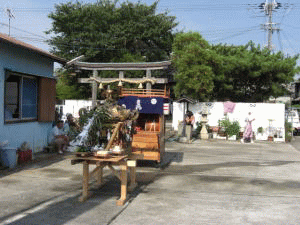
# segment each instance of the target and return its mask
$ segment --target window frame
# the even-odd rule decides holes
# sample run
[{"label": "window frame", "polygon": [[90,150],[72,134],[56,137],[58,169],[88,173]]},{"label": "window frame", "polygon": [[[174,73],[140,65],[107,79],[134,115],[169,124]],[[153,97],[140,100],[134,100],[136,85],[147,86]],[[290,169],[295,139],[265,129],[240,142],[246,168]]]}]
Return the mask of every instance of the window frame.
[{"label": "window frame", "polygon": [[[38,121],[38,112],[39,104],[38,106],[39,94],[39,80],[38,76],[22,73],[9,70],[5,69],[4,89],[4,103],[3,108],[4,108],[3,112],[4,124],[22,123],[27,122],[31,122]],[[7,119],[5,118],[6,100],[7,92],[6,94],[7,86],[7,77],[10,75],[16,76],[20,77],[20,82],[18,88],[18,100],[19,114],[19,118]],[[23,84],[24,78],[35,80],[36,86],[36,100],[35,98],[36,104],[36,117],[32,118],[28,117],[22,118],[23,105],[22,100],[23,102]]]}]

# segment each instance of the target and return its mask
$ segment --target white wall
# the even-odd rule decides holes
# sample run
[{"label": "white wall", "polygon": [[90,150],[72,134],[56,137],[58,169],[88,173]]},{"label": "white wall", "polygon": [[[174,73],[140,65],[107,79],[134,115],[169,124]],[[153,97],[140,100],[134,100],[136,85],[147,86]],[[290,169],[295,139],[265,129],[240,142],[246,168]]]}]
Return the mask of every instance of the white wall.
[{"label": "white wall", "polygon": [[[280,103],[236,103],[235,109],[233,113],[228,113],[228,116],[231,121],[239,121],[241,127],[245,127],[245,119],[248,115],[248,112],[252,112],[252,114],[255,119],[253,123],[253,131],[256,132],[258,127],[263,127],[267,131],[269,127],[269,119],[272,119],[272,127],[275,128],[284,130],[285,116],[285,105]],[[209,111],[208,120],[208,125],[213,126],[217,126],[220,119],[224,118],[224,106],[223,102],[216,102],[212,103],[197,103],[193,105],[189,105],[189,110],[194,113],[196,122],[201,120],[201,115],[200,113],[203,109],[205,105],[207,106]],[[175,130],[179,129],[178,128],[178,122],[183,120],[183,103],[173,102],[173,118],[172,125]]]},{"label": "white wall", "polygon": [[63,105],[56,105],[56,107],[63,107],[63,114],[65,115],[69,113],[70,113],[74,116],[72,117],[78,118],[79,116],[79,109],[84,108],[91,107],[92,105],[92,100],[65,100],[65,104]]}]

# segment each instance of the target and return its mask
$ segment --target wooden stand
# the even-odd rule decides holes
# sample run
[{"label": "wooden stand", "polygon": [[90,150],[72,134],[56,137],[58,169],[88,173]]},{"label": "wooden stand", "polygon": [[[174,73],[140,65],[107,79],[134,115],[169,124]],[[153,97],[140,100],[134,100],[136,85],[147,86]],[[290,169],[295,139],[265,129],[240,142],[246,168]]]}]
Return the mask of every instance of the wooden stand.
[{"label": "wooden stand", "polygon": [[[86,200],[90,197],[89,188],[89,180],[91,176],[95,176],[98,186],[103,186],[103,168],[107,166],[113,173],[121,182],[120,198],[117,202],[117,205],[122,206],[127,200],[127,172],[129,172],[129,176],[130,182],[128,189],[130,191],[134,190],[136,186],[136,160],[128,160],[127,156],[119,156],[108,158],[100,158],[92,156],[90,157],[81,157],[75,156],[71,161],[72,165],[80,163],[84,164],[83,165],[83,188],[82,195],[78,200],[82,202]],[[96,168],[89,174],[89,164],[95,164]],[[120,171],[115,170],[113,166],[120,166]]]}]

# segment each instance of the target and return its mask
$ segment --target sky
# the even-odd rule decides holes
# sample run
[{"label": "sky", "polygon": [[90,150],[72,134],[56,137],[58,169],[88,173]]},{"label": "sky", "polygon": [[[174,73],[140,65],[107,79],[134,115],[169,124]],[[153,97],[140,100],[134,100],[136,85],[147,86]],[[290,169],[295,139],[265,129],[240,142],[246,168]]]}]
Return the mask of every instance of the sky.
[{"label": "sky", "polygon": [[[243,45],[251,40],[262,46],[267,46],[267,33],[262,27],[267,21],[264,11],[258,7],[261,3],[268,2],[273,2],[274,0],[192,0],[159,0],[157,13],[168,11],[170,15],[176,16],[179,25],[177,29],[182,30],[186,32],[191,31],[199,32],[209,43],[214,44],[221,43],[231,45]],[[11,36],[45,50],[51,50],[45,41],[50,37],[43,33],[51,28],[51,21],[47,15],[54,10],[54,5],[57,4],[69,2],[64,0],[10,0],[0,4],[0,33],[11,34]],[[278,0],[277,3],[281,3],[282,7],[273,12],[273,21],[280,30],[273,33],[272,44],[274,51],[282,51],[288,55],[294,55],[300,53],[300,2],[296,0]],[[140,2],[150,5],[155,1],[152,0],[141,0]],[[8,9],[12,13],[9,30],[9,22]],[[83,2],[96,2],[96,0],[80,1]],[[132,2],[137,2],[137,0],[129,0]]]}]

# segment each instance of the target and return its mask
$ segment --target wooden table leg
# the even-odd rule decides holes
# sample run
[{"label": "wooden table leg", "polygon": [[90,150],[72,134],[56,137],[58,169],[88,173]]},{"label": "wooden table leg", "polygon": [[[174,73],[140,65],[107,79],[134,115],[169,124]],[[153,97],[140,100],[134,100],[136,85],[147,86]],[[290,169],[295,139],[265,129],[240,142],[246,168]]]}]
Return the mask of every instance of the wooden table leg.
[{"label": "wooden table leg", "polygon": [[120,206],[124,205],[125,201],[126,203],[127,197],[127,165],[125,164],[126,165],[121,165],[121,196],[119,200],[117,200],[117,205]]},{"label": "wooden table leg", "polygon": [[89,185],[89,166],[88,162],[84,161],[83,164],[83,190],[82,195],[79,199],[79,201],[83,202],[83,201],[87,200],[87,199],[89,196],[89,191],[88,193]]},{"label": "wooden table leg", "polygon": [[101,186],[103,183],[103,168],[101,164],[99,163],[96,164],[98,168],[97,167],[98,171],[96,177],[96,182],[97,180],[96,184],[99,186]]},{"label": "wooden table leg", "polygon": [[127,163],[127,165],[129,168],[130,183],[128,189],[128,191],[133,191],[136,187],[137,186],[136,179],[136,160],[128,160]]}]

